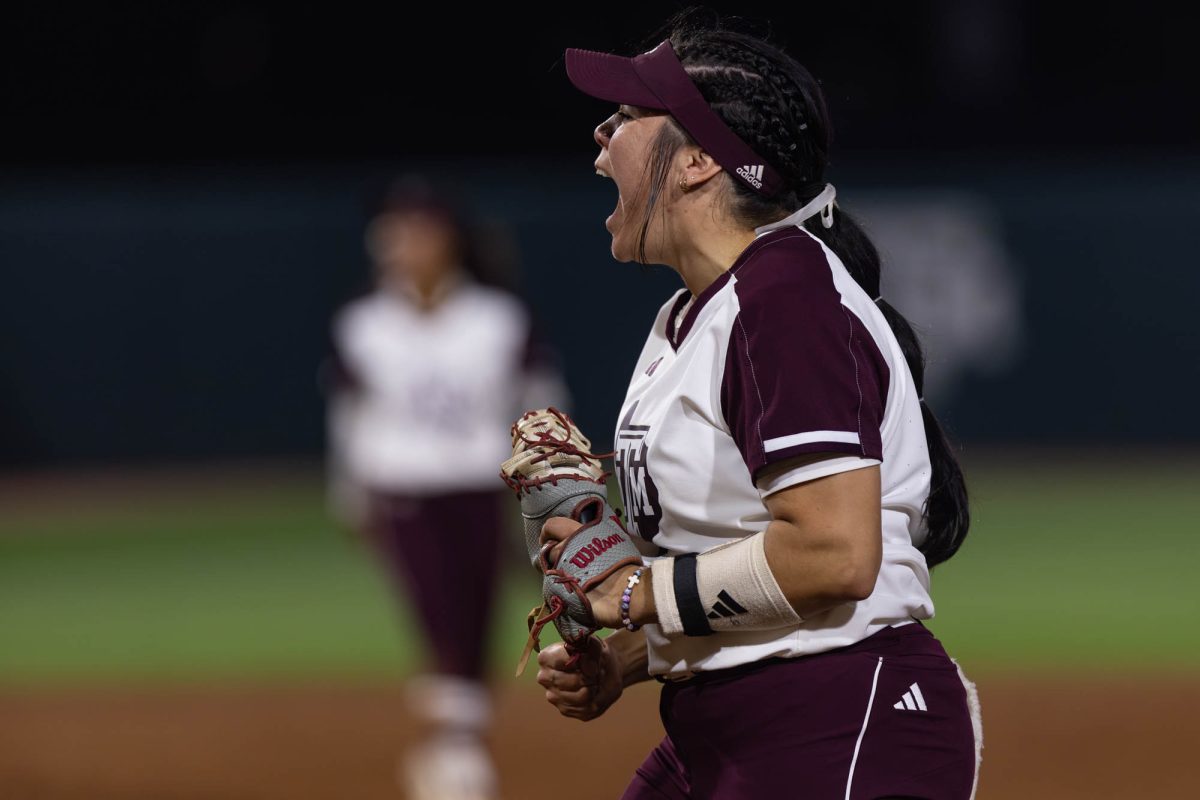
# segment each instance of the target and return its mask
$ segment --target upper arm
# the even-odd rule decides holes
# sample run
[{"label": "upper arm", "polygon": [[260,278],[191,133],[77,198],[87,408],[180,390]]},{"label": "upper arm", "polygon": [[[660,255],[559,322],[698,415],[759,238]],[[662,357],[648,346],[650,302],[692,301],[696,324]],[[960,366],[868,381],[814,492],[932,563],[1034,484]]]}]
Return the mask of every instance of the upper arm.
[{"label": "upper arm", "polygon": [[817,550],[842,554],[873,577],[877,572],[882,556],[881,474],[879,464],[871,464],[858,469],[847,470],[790,486],[765,497],[764,502],[773,519],[787,523],[801,541],[795,542],[810,553]]},{"label": "upper arm", "polygon": [[[772,518],[792,523],[800,527],[816,524],[826,527],[830,526],[829,518],[840,518],[859,523],[854,528],[872,528],[881,535],[881,474],[879,465],[868,460],[858,459],[863,464],[859,468],[843,470],[807,481],[797,483],[766,495],[763,501]],[[794,464],[818,464],[822,461],[838,458],[837,454],[814,454],[782,462],[776,469],[786,471]]]}]

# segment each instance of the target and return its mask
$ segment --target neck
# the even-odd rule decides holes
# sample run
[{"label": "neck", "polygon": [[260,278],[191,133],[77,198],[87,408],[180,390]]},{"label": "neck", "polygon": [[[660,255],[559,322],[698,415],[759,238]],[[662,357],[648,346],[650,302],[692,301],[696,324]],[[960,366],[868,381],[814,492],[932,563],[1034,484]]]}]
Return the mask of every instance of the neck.
[{"label": "neck", "polygon": [[419,281],[408,278],[401,278],[395,282],[395,289],[402,294],[409,298],[421,308],[429,310],[439,305],[452,290],[458,285],[463,278],[458,269],[450,269],[435,277]]},{"label": "neck", "polygon": [[671,265],[679,272],[691,294],[696,297],[732,266],[739,256],[756,237],[755,231],[713,226],[710,218],[706,224],[687,227],[680,231],[679,245]]}]

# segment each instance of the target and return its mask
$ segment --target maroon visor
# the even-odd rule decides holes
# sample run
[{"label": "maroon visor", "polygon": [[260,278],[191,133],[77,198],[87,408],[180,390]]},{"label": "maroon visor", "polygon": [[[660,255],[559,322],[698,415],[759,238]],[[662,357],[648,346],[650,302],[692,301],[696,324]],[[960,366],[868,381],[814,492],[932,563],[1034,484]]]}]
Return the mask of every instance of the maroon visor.
[{"label": "maroon visor", "polygon": [[631,58],[569,47],[565,53],[567,76],[578,89],[594,97],[612,102],[667,111],[725,170],[759,193],[769,197],[778,194],[784,187],[783,178],[720,119],[691,80],[667,39],[651,50]]}]

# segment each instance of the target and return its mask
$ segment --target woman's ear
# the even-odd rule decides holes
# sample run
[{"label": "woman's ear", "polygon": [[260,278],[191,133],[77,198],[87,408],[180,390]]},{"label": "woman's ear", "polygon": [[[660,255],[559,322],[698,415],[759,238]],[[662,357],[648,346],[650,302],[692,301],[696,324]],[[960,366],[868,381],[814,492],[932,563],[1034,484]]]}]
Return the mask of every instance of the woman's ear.
[{"label": "woman's ear", "polygon": [[688,146],[683,148],[680,156],[681,164],[679,181],[687,185],[689,191],[701,186],[722,171],[722,167],[708,152],[697,146]]}]

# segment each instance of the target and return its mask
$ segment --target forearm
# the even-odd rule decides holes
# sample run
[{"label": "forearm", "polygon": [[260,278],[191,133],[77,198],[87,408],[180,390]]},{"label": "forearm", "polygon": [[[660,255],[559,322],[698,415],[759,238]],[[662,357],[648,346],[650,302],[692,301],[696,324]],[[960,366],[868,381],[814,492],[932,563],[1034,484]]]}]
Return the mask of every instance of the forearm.
[{"label": "forearm", "polygon": [[651,677],[648,672],[648,654],[644,631],[639,630],[634,632],[626,630],[617,630],[605,639],[605,643],[613,652],[621,668],[621,680],[624,687],[649,680]]}]

